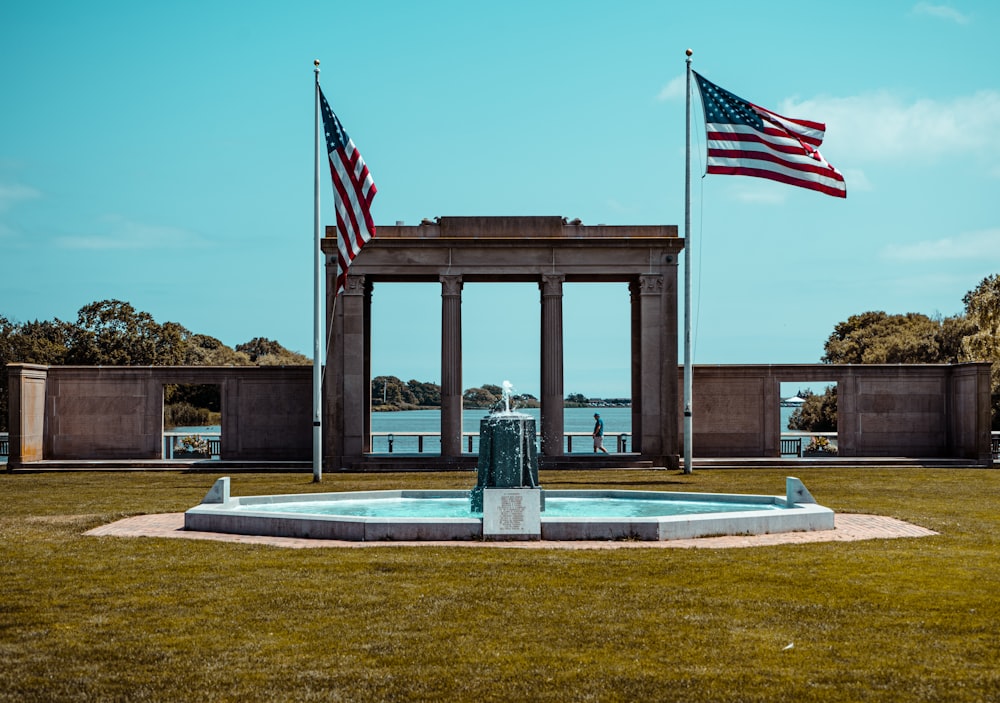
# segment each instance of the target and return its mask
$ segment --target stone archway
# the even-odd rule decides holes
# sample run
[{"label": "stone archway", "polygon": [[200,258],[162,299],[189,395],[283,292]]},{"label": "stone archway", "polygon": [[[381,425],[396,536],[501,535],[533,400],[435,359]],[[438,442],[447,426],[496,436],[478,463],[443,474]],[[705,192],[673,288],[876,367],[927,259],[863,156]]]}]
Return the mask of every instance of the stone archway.
[{"label": "stone archway", "polygon": [[414,468],[446,468],[475,463],[475,458],[462,454],[462,370],[461,299],[464,282],[534,282],[539,285],[541,311],[541,464],[554,465],[563,454],[563,284],[567,282],[626,282],[630,290],[633,448],[643,461],[678,469],[677,263],[684,244],[673,225],[633,226],[587,226],[558,217],[444,217],[415,226],[378,226],[378,236],[367,244],[352,264],[343,296],[334,302],[337,242],[335,228],[329,227],[321,246],[327,258],[327,299],[329,343],[324,390],[324,464],[336,468],[355,468],[370,461],[370,364],[372,288],[381,282],[439,282],[442,296],[441,315],[441,454],[413,460]]}]

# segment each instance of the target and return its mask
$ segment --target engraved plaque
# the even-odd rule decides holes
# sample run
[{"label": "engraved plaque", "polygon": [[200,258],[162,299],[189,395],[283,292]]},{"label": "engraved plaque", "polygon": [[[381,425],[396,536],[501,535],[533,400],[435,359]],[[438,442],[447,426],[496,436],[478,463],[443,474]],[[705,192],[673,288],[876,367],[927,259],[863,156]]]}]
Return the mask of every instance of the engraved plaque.
[{"label": "engraved plaque", "polygon": [[540,520],[541,506],[541,493],[539,489],[531,488],[488,488],[483,491],[483,537],[488,540],[505,539],[516,539],[533,540],[541,538]]}]

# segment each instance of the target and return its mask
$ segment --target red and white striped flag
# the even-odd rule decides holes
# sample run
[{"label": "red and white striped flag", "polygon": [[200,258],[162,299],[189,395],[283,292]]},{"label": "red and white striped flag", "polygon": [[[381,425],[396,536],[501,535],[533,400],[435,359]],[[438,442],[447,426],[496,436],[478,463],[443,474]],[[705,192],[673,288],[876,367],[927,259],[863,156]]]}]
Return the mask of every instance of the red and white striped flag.
[{"label": "red and white striped flag", "polygon": [[377,190],[367,167],[360,153],[327,102],[319,86],[320,103],[335,198],[338,239],[338,270],[335,297],[345,289],[348,268],[362,248],[376,233],[369,209]]},{"label": "red and white striped flag", "polygon": [[706,122],[708,155],[706,172],[727,175],[743,175],[765,178],[800,187],[808,188],[836,197],[846,197],[846,186],[843,175],[824,159],[818,150],[825,133],[825,124],[813,121],[787,118],[742,99],[710,82],[693,71],[702,97]]}]

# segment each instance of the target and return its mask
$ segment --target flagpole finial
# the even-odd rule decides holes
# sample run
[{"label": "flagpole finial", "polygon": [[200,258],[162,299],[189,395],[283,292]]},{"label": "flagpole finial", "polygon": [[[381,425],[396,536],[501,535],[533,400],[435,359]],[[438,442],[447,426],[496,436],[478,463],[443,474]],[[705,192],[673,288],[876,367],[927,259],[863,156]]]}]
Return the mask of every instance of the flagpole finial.
[{"label": "flagpole finial", "polygon": [[693,51],[689,48],[687,49],[686,49],[685,53],[687,57],[691,57],[693,55]]},{"label": "flagpole finial", "polygon": [[314,66],[318,68],[320,66],[320,62],[318,59],[314,59]]}]

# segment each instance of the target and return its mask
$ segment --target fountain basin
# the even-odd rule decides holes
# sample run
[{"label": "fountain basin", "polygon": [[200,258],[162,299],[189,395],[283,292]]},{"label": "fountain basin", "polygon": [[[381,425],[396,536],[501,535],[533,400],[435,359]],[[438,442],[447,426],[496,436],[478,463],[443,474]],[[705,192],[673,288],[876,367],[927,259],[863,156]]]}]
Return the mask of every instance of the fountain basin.
[{"label": "fountain basin", "polygon": [[[483,540],[483,514],[468,512],[469,490],[410,490],[229,497],[228,478],[219,480],[202,504],[185,512],[186,530],[357,541]],[[727,535],[742,535],[834,529],[834,511],[816,504],[803,486],[798,492],[789,484],[785,496],[606,490],[544,490],[545,508],[541,518],[541,540],[665,540]],[[436,508],[448,505],[464,504],[466,515]],[[604,505],[612,502],[625,507],[587,511],[586,505]],[[572,511],[563,507],[575,501]],[[417,508],[399,511],[408,504]]]}]

